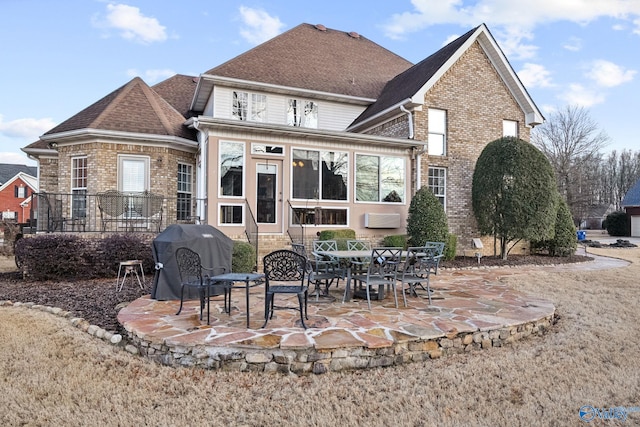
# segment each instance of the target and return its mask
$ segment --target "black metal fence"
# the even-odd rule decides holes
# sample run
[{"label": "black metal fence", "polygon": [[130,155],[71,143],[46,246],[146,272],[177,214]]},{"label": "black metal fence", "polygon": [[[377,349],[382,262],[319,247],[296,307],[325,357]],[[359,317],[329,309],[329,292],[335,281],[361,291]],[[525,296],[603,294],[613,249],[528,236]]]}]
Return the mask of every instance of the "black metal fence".
[{"label": "black metal fence", "polygon": [[177,223],[198,223],[201,218],[195,214],[206,204],[206,199],[197,199],[189,197],[171,198],[149,192],[135,193],[126,193],[113,190],[95,194],[88,194],[84,191],[71,194],[42,192],[33,194],[31,206],[31,226],[24,232],[147,232],[158,233],[169,225]]}]

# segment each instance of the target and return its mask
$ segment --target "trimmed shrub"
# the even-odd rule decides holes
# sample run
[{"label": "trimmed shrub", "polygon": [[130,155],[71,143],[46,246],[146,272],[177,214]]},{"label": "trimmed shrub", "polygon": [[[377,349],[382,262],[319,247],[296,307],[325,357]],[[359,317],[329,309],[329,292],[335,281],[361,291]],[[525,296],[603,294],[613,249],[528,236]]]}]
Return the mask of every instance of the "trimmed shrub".
[{"label": "trimmed shrub", "polygon": [[352,240],[356,239],[356,235],[355,230],[351,229],[337,229],[335,230],[324,230],[319,232],[318,239],[321,240],[336,240],[339,250],[347,250],[347,240]]},{"label": "trimmed shrub", "polygon": [[254,272],[256,256],[254,247],[247,242],[241,241],[234,241],[233,244],[232,267],[232,272],[243,273],[249,273]]},{"label": "trimmed shrub", "polygon": [[401,247],[404,249],[408,248],[407,241],[407,235],[389,235],[384,237],[382,243],[384,247]]},{"label": "trimmed shrub", "polygon": [[454,234],[449,233],[447,241],[444,249],[443,258],[446,260],[451,260],[455,259],[456,255],[457,245],[457,236]]},{"label": "trimmed shrub", "polygon": [[608,215],[605,220],[606,229],[610,236],[630,236],[630,221],[628,215],[623,211],[617,211]]},{"label": "trimmed shrub", "polygon": [[114,234],[100,240],[97,244],[96,251],[97,258],[95,263],[98,275],[103,278],[117,275],[120,261],[133,260],[142,260],[145,272],[149,272],[153,271],[154,263],[151,245],[140,236],[135,234]]},{"label": "trimmed shrub", "polygon": [[426,241],[441,242],[448,242],[448,227],[447,218],[442,205],[438,199],[431,191],[428,187],[424,186],[419,189],[414,196],[411,201],[408,213],[407,224],[408,244],[411,246],[422,246]]},{"label": "trimmed shrub", "polygon": [[73,235],[51,234],[19,239],[15,246],[15,253],[21,262],[23,274],[32,279],[41,281],[65,278],[70,279],[94,277],[91,258],[86,255],[89,253],[87,241]]},{"label": "trimmed shrub", "polygon": [[570,210],[565,200],[560,200],[558,204],[554,236],[549,242],[549,254],[552,256],[569,256],[575,253],[577,246],[577,239],[576,230]]}]

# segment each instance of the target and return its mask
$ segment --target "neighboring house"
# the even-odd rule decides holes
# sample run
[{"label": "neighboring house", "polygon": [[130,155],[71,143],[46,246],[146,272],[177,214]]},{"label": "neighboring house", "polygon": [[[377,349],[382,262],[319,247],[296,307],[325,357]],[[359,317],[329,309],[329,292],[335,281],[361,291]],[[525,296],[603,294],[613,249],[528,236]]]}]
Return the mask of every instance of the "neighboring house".
[{"label": "neighboring house", "polygon": [[30,204],[32,194],[38,191],[37,172],[37,168],[32,166],[9,164],[0,164],[0,219],[20,223],[26,223],[30,218],[30,213],[31,209]]},{"label": "neighboring house", "polygon": [[615,211],[615,208],[613,204],[601,204],[590,206],[587,210],[586,218],[580,223],[580,228],[585,229],[590,229],[601,230],[603,225],[604,221],[609,214]]},{"label": "neighboring house", "polygon": [[72,194],[79,189],[89,194],[112,189],[127,191],[149,190],[174,199],[187,189],[192,202],[189,215],[181,214],[174,203],[168,203],[168,221],[193,216],[222,230],[232,238],[243,238],[255,219],[259,231],[261,252],[284,246],[293,239],[312,239],[321,229],[354,228],[358,237],[379,241],[384,235],[405,233],[407,213],[412,194],[422,186],[428,186],[440,199],[448,215],[450,231],[466,242],[478,234],[471,206],[471,182],[476,160],[487,143],[506,135],[529,140],[530,129],[544,119],[486,26],[481,24],[415,65],[360,35],[329,29],[319,25],[302,24],[194,78],[178,75],[150,88],[138,77],[42,136],[23,150],[39,161],[41,190]]},{"label": "neighboring house", "polygon": [[630,219],[631,227],[631,237],[640,237],[640,180],[638,180],[628,191],[625,195],[622,201],[621,206],[626,212]]}]

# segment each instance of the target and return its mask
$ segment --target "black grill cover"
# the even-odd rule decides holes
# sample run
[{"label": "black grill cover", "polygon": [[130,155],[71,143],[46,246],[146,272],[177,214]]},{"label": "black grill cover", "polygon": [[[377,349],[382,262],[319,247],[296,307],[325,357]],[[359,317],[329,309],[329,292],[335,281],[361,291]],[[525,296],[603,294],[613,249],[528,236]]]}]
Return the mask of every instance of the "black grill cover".
[{"label": "black grill cover", "polygon": [[[152,244],[152,250],[156,267],[151,298],[159,300],[165,300],[180,299],[180,277],[175,257],[176,250],[180,247],[187,247],[200,254],[203,267],[225,267],[225,272],[231,272],[233,247],[233,241],[217,229],[209,225],[201,224],[173,224],[168,227],[155,238]],[[185,298],[197,298],[197,293],[193,292],[188,293],[185,287]]]}]

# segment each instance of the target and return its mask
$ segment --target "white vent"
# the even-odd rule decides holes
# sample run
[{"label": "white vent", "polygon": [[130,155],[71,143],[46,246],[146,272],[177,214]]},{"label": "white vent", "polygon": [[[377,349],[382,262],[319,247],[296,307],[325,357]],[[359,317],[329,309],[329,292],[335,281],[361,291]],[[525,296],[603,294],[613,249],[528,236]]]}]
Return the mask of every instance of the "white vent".
[{"label": "white vent", "polygon": [[365,216],[365,228],[400,228],[401,216],[397,213],[366,213]]}]

